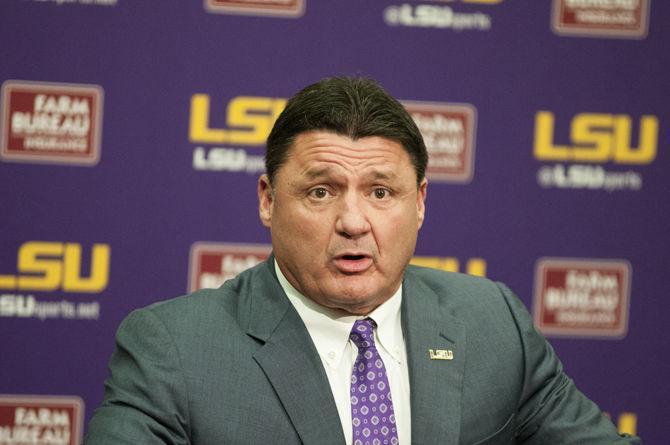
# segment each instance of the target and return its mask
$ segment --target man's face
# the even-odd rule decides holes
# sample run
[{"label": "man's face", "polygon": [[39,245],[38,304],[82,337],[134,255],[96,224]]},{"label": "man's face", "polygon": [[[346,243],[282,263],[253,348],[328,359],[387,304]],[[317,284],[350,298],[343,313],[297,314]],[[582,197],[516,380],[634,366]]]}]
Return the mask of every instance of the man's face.
[{"label": "man's face", "polygon": [[400,285],[405,268],[414,252],[417,234],[424,218],[424,205],[427,183],[425,178],[417,189],[416,174],[408,154],[399,143],[380,137],[366,137],[354,141],[346,137],[323,131],[312,131],[297,136],[285,162],[278,170],[272,188],[265,174],[260,178],[258,187],[260,216],[263,223],[271,229],[273,250],[281,270],[291,284],[305,296],[324,306],[358,314],[366,314],[391,297]]}]

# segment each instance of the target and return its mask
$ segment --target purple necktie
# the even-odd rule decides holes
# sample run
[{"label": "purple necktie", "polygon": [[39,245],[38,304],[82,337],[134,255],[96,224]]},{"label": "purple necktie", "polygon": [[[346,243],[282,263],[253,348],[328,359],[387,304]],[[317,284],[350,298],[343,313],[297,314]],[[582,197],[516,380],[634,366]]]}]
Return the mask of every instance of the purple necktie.
[{"label": "purple necktie", "polygon": [[355,343],[358,349],[358,354],[353,369],[350,388],[353,432],[353,445],[392,445],[399,444],[391,396],[391,392],[384,364],[375,346],[373,329],[377,326],[373,320],[367,318],[355,322],[350,335],[351,340]]}]

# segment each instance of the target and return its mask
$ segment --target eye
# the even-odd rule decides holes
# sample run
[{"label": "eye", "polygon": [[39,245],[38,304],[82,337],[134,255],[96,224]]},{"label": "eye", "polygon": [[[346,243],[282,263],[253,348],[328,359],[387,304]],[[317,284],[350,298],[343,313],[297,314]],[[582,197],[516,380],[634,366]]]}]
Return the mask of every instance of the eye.
[{"label": "eye", "polygon": [[328,197],[329,196],[329,192],[326,188],[322,187],[317,187],[311,190],[310,190],[308,194],[309,196],[318,200],[322,200]]},{"label": "eye", "polygon": [[389,197],[390,193],[389,189],[383,188],[376,188],[373,190],[373,194],[376,199],[384,199]]}]

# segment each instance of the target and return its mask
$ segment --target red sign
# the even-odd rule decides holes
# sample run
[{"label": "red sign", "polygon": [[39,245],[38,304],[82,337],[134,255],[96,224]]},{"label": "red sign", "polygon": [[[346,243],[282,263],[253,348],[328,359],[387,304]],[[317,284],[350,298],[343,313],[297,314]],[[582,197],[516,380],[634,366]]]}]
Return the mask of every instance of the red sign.
[{"label": "red sign", "polygon": [[438,182],[453,182],[466,183],[471,181],[474,169],[475,127],[476,111],[473,105],[430,102],[422,102],[402,101],[403,104],[416,123],[424,139],[429,156],[429,160],[426,173],[428,179]]},{"label": "red sign", "polygon": [[205,7],[208,11],[233,14],[258,15],[269,15],[289,17],[297,17],[303,15],[305,6],[305,0],[205,0]]},{"label": "red sign", "polygon": [[624,337],[627,331],[631,274],[630,263],[622,260],[604,260],[544,258],[538,261],[536,268],[534,303],[534,318],[536,326],[546,334],[562,335],[580,337]]},{"label": "red sign", "polygon": [[99,86],[15,81],[6,81],[2,88],[2,109],[0,158],[10,161],[88,165],[96,165],[100,157],[100,142],[103,92]]},{"label": "red sign", "polygon": [[588,35],[610,37],[644,38],[647,34],[649,11],[649,0],[553,0],[552,28],[560,34]]},{"label": "red sign", "polygon": [[268,258],[272,250],[271,245],[257,244],[215,243],[197,242],[192,245],[190,254],[189,293],[204,288],[218,288],[226,281],[233,278],[245,270],[254,266]]},{"label": "red sign", "polygon": [[34,396],[0,395],[0,444],[5,445],[77,445],[82,442],[83,402],[80,398],[68,396]]}]

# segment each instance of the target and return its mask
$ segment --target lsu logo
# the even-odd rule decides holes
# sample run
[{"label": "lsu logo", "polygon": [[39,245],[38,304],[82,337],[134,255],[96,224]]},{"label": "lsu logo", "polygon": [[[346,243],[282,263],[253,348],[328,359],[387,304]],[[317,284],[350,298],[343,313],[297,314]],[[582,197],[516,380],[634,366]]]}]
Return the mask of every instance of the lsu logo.
[{"label": "lsu logo", "polygon": [[616,164],[649,164],[656,158],[658,138],[658,117],[651,115],[643,115],[639,121],[639,139],[636,147],[632,145],[633,119],[627,115],[584,113],[577,114],[572,120],[570,126],[570,144],[561,145],[554,142],[554,114],[548,111],[538,111],[535,118],[534,153],[535,158],[542,161],[559,161],[593,163],[612,162]]},{"label": "lsu logo", "polygon": [[279,1],[257,0],[205,0],[205,6],[206,10],[216,13],[241,14],[250,15],[264,15],[284,17],[299,17],[303,15],[305,7],[305,0],[283,0]]},{"label": "lsu logo", "polygon": [[[189,131],[189,141],[195,144],[222,144],[208,147],[200,146],[194,147],[192,165],[195,170],[208,171],[245,172],[249,174],[256,174],[264,170],[264,156],[251,153],[238,146],[263,147],[275,121],[285,106],[287,100],[280,98],[245,96],[235,97],[227,104],[225,126],[217,127],[210,126],[210,97],[206,94],[194,94],[191,99]],[[221,114],[214,112],[215,117]]]},{"label": "lsu logo", "polygon": [[239,96],[232,99],[228,104],[226,112],[227,117],[226,122],[228,128],[210,128],[210,97],[206,94],[194,94],[191,99],[191,108],[189,130],[189,138],[192,143],[215,144],[264,145],[274,123],[286,104],[286,99],[248,96]]},{"label": "lsu logo", "polygon": [[[414,256],[409,264],[452,272],[459,272],[460,269],[459,260],[452,257],[430,257]],[[481,258],[472,258],[467,261],[464,272],[470,275],[478,276],[482,277],[486,276],[486,261]]]},{"label": "lsu logo", "polygon": [[94,244],[92,249],[90,273],[87,277],[82,275],[82,245],[75,243],[43,242],[38,241],[27,241],[19,248],[18,255],[17,275],[0,275],[0,290],[54,291],[61,289],[66,292],[87,293],[99,293],[107,287],[109,276],[110,254],[110,246],[106,244]]}]

